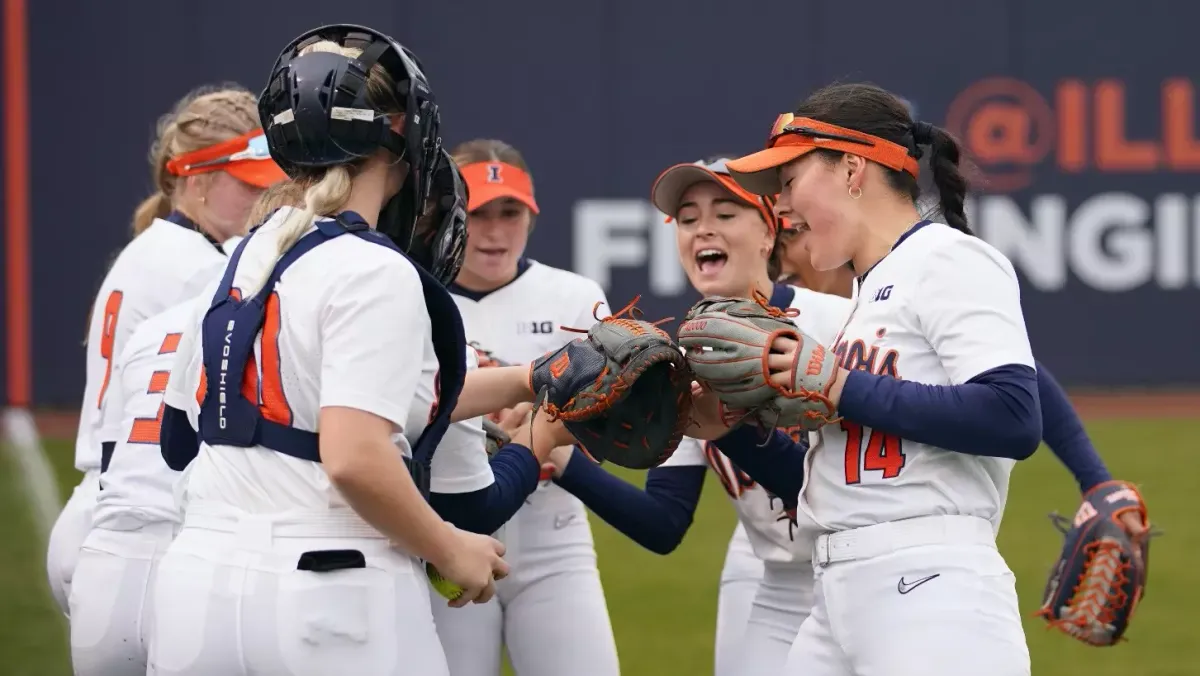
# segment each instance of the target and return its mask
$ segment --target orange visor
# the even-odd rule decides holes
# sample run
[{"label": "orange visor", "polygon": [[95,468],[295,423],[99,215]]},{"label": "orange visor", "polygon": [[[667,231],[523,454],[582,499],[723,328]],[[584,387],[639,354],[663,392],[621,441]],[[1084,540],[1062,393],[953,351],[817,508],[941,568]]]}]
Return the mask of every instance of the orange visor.
[{"label": "orange visor", "polygon": [[257,129],[240,136],[199,150],[177,156],[169,161],[166,168],[173,175],[182,177],[217,171],[223,171],[244,182],[263,189],[288,177],[272,159],[262,129]]},{"label": "orange visor", "polygon": [[791,113],[785,113],[777,118],[765,149],[727,163],[730,175],[740,186],[752,193],[762,195],[776,195],[782,190],[777,169],[816,149],[834,150],[857,155],[897,171],[904,171],[917,178],[919,172],[919,164],[906,147],[869,134],[808,118],[797,118]]},{"label": "orange visor", "polygon": [[473,211],[497,199],[512,198],[526,205],[534,214],[538,214],[539,210],[534,197],[532,180],[528,173],[516,166],[501,162],[478,162],[461,166],[461,172],[469,190],[468,212]]},{"label": "orange visor", "polygon": [[752,193],[739,186],[731,177],[727,169],[727,160],[721,159],[708,163],[702,161],[675,165],[662,172],[656,180],[651,190],[651,201],[658,210],[668,215],[668,222],[678,216],[683,196],[687,190],[697,183],[712,182],[724,189],[736,201],[758,210],[773,233],[778,229],[778,220],[772,211],[773,202]]}]

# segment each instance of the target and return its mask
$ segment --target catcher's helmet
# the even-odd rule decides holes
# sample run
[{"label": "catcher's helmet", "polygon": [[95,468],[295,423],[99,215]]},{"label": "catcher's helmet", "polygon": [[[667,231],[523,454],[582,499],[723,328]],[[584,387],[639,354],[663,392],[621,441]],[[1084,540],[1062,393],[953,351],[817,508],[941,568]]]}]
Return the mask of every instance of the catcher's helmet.
[{"label": "catcher's helmet", "polygon": [[[386,219],[381,216],[378,230],[392,238],[405,252],[410,250],[414,226],[429,196],[433,177],[442,149],[439,111],[423,70],[412,52],[387,35],[360,25],[340,24],[320,27],[298,36],[281,51],[259,100],[259,113],[272,158],[289,176],[296,177],[305,169],[334,166],[368,158],[382,146],[407,162],[410,171],[399,193],[389,202]],[[405,119],[402,136],[391,132],[389,115],[372,107],[367,98],[366,84],[373,65],[379,64],[394,78],[396,100],[404,107]],[[300,53],[304,48],[322,40],[363,50],[356,59],[328,52]]]},{"label": "catcher's helmet", "polygon": [[[408,252],[411,259],[423,267],[444,284],[448,284],[454,280],[461,268],[465,254],[467,211],[469,199],[468,187],[457,165],[446,151],[442,149],[432,180],[432,188],[429,202],[422,217],[418,219],[411,246]],[[386,211],[405,208],[402,200],[392,200],[381,217],[381,221],[390,218]]]}]

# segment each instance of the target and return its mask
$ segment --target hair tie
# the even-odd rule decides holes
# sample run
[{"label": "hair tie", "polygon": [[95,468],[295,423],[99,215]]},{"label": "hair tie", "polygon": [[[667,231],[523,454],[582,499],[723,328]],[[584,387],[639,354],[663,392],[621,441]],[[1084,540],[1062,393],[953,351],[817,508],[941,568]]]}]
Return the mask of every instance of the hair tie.
[{"label": "hair tie", "polygon": [[914,142],[918,145],[928,145],[932,144],[934,135],[934,126],[928,122],[918,121],[913,124],[912,131]]}]

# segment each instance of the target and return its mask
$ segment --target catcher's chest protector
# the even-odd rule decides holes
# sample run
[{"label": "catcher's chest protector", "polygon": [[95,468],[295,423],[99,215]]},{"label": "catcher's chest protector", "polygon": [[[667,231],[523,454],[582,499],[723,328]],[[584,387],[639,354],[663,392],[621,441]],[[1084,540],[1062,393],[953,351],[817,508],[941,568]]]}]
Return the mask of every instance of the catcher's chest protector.
[{"label": "catcher's chest protector", "polygon": [[[254,345],[264,327],[270,305],[280,303],[274,288],[285,271],[303,255],[330,240],[348,233],[403,254],[390,239],[370,229],[362,220],[345,213],[340,221],[318,220],[316,230],[302,237],[276,263],[262,289],[246,301],[232,285],[240,258],[254,231],[243,240],[232,255],[202,325],[205,392],[200,406],[199,439],[209,444],[242,447],[264,446],[280,453],[308,461],[320,462],[318,434],[291,426],[291,414],[286,405],[276,406],[283,393],[260,391]],[[435,415],[413,446],[413,460],[408,463],[418,487],[427,496],[432,455],[450,423],[450,413],[454,410],[466,374],[466,339],[461,319],[450,293],[421,267],[414,264],[422,283],[424,296],[432,321],[433,341],[440,368],[435,385],[440,395]]]}]

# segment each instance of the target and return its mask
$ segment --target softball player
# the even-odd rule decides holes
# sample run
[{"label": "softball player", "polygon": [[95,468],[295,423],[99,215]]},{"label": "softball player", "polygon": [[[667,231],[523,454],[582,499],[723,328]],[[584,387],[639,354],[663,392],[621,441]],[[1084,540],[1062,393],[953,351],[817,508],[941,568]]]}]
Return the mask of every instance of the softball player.
[{"label": "softball player", "polygon": [[[76,579],[87,581],[71,586],[71,621],[72,659],[77,675],[145,674],[153,600],[150,595],[158,561],[182,519],[173,492],[178,474],[164,463],[159,446],[164,391],[181,337],[197,314],[207,308],[207,298],[189,299],[141,323],[113,367],[113,392],[98,433],[109,459],[101,476],[92,529],[84,540],[75,572]],[[294,182],[280,181],[263,192],[253,206],[247,223],[258,224],[278,208],[304,197]],[[242,237],[232,237],[221,246],[228,253],[235,250]]]},{"label": "softball player", "polygon": [[195,296],[226,260],[220,244],[243,231],[248,210],[263,188],[285,177],[266,152],[253,95],[238,86],[201,87],[181,99],[157,124],[157,136],[150,153],[151,174],[157,191],[139,205],[133,216],[134,239],[122,250],[104,279],[93,306],[87,336],[86,381],[75,450],[76,468],[85,474],[56,521],[49,539],[47,567],[52,593],[64,613],[68,613],[68,598],[79,549],[90,527],[103,464],[102,441],[97,435],[111,387],[114,360],[120,355],[133,332],[142,321],[187,298]]},{"label": "softball player", "polygon": [[[400,253],[412,244],[418,206],[422,208],[440,153],[438,109],[414,55],[389,37],[364,27],[339,25],[309,30],[283,49],[259,104],[273,156],[305,189],[303,209],[284,207],[241,242],[210,298],[207,313],[184,334],[165,400],[161,450],[170,467],[186,467],[183,525],[159,563],[148,674],[271,673],[448,674],[445,658],[436,637],[421,558],[465,590],[457,605],[490,598],[494,579],[507,573],[500,542],[455,528],[438,517],[425,500],[431,452],[444,435],[464,380],[466,344],[454,304],[438,279]],[[407,430],[424,361],[411,356],[431,343],[440,363],[438,405],[413,443]],[[457,264],[437,258],[435,268],[453,269]]]},{"label": "softball player", "polygon": [[[569,454],[555,453],[560,482],[610,523],[653,551],[666,554],[676,546],[691,522],[703,483],[703,472],[691,469],[707,461],[738,508],[739,520],[727,553],[718,608],[716,674],[776,674],[784,665],[790,645],[813,604],[811,548],[820,530],[800,513],[791,523],[783,504],[718,449],[735,440],[706,443],[687,438],[673,457],[648,475],[644,494],[585,460],[568,464]],[[762,290],[780,272],[814,286],[842,293],[844,300],[776,283],[769,303],[776,307],[801,309],[797,322],[811,335],[819,336],[823,329],[813,319],[832,316],[834,325],[825,332],[834,335],[851,308],[853,275],[843,275],[844,268],[818,272],[809,265],[803,243],[808,234],[785,227],[778,231],[781,271],[762,259],[768,244],[746,236],[759,231],[747,217],[774,222],[761,201],[736,185],[717,163],[673,166],[659,178],[652,197],[655,204],[679,222],[680,260],[697,290],[707,295],[749,295],[742,284],[720,284],[720,280],[759,276],[754,286]],[[1043,402],[1060,402],[1060,407],[1045,410],[1045,440],[1074,475],[1084,491],[1110,477],[1059,386],[1039,364],[1039,389]],[[702,262],[716,278],[706,280],[699,271]],[[754,447],[729,449],[753,454]]]},{"label": "softball player", "polygon": [[[502,643],[516,672],[524,676],[556,676],[569,673],[584,676],[615,676],[620,671],[587,515],[580,501],[550,483],[535,491],[497,536],[504,540],[513,575],[497,583],[497,597],[490,603],[461,610],[434,608],[438,629],[454,676],[498,676]],[[478,140],[462,144],[452,152],[469,186],[469,235],[463,268],[450,288],[462,313],[467,337],[503,362],[526,363],[579,337],[560,328],[564,326],[586,329],[598,319],[597,304],[606,302],[603,292],[592,280],[524,258],[523,254],[537,209],[529,170],[516,150],[500,141]]]},{"label": "softball player", "polygon": [[[776,212],[804,231],[813,267],[826,271],[850,262],[858,274],[859,291],[851,314],[832,347],[841,364],[828,392],[843,419],[821,429],[802,466],[792,465],[767,487],[784,493],[802,474],[798,510],[823,530],[813,550],[817,599],[789,653],[786,674],[1029,674],[1030,666],[1012,574],[994,545],[1013,465],[1036,450],[1042,434],[1037,377],[1020,306],[1018,282],[1009,261],[970,232],[962,209],[967,185],[958,168],[959,146],[944,130],[913,121],[898,98],[872,85],[832,85],[810,96],[795,113],[780,117],[765,150],[727,164],[733,178],[753,194],[780,194]],[[923,221],[916,208],[918,160],[926,148],[945,224]],[[786,355],[771,362],[796,358],[796,341],[778,341]],[[774,435],[759,455],[773,459],[780,435]]]},{"label": "softball player", "polygon": [[[716,473],[739,515],[739,522],[730,541],[721,578],[715,650],[715,674],[769,673],[781,667],[795,632],[812,602],[810,556],[814,529],[803,529],[790,522],[782,503],[732,463],[715,444],[686,437],[676,453],[661,466],[648,472],[644,491],[636,489],[587,460],[582,453],[556,450],[557,483],[577,496],[602,518],[652,551],[666,555],[677,546],[691,523],[703,485],[706,464]],[[704,295],[747,296],[761,292],[776,307],[801,309],[796,321],[809,333],[831,341],[849,311],[850,300],[772,282],[779,272],[774,250],[781,224],[766,201],[745,191],[730,179],[721,157],[690,164],[675,165],[662,173],[652,189],[652,203],[678,223],[676,230],[680,261],[694,288]],[[747,631],[754,608],[754,625]]]}]

